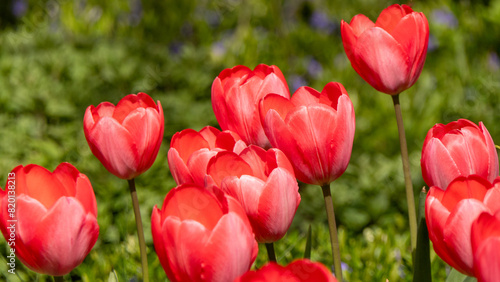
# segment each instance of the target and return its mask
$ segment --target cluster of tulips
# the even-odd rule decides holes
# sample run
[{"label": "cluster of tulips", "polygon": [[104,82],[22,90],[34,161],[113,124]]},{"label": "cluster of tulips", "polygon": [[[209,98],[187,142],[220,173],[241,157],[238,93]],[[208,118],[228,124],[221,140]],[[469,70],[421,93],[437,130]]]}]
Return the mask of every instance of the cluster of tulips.
[{"label": "cluster of tulips", "polygon": [[[178,186],[168,192],[160,209],[154,206],[151,218],[151,229],[155,251],[168,278],[175,281],[342,281],[337,236],[329,185],[344,173],[350,160],[355,129],[354,107],[344,86],[337,82],[330,82],[320,91],[302,86],[291,96],[284,76],[278,67],[261,64],[252,70],[242,65],[223,70],[213,82],[211,92],[213,109],[221,130],[208,126],[198,131],[188,129],[178,132],[172,137],[168,154],[169,169]],[[425,215],[430,239],[437,254],[450,265],[464,274],[477,277],[479,281],[499,281],[500,273],[500,185],[498,157],[493,140],[483,124],[462,119],[445,125],[438,124],[430,130],[423,146],[421,163],[424,180],[430,186],[425,205]],[[53,172],[34,164],[15,167],[9,175],[15,175],[15,253],[28,268],[39,273],[60,276],[67,274],[82,262],[97,240],[99,232],[96,199],[89,179],[69,163],[62,163]],[[400,135],[403,166],[406,181],[413,252],[415,248],[416,219],[406,145],[399,106],[399,94],[413,85],[420,75],[426,56],[429,32],[426,17],[405,5],[392,5],[383,11],[375,23],[362,15],[355,16],[350,23],[342,22],[342,37],[345,51],[353,67],[371,86],[393,98]],[[91,150],[109,172],[128,181],[135,213],[141,250],[144,281],[148,281],[146,250],[134,179],[150,168],[159,152],[164,133],[164,117],[161,104],[144,93],[126,95],[116,106],[109,102],[87,107],[83,122],[84,133]],[[329,221],[335,276],[323,264],[300,258],[284,267],[273,261],[273,243],[285,236],[301,200],[297,181],[322,186]],[[0,229],[7,240],[10,236],[9,224],[13,218],[8,209],[8,192],[0,189]],[[265,243],[271,263],[254,270],[250,270],[258,253],[258,243]]]}]

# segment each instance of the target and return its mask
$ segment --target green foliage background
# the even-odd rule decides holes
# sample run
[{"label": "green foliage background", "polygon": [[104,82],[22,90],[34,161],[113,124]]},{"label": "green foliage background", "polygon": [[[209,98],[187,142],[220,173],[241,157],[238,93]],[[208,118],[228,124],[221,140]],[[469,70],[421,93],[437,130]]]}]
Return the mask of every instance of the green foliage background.
[{"label": "green foliage background", "polygon": [[[148,247],[150,275],[154,281],[165,281],[166,277],[153,248],[149,219],[154,205],[161,206],[166,193],[176,185],[169,172],[166,158],[171,135],[186,128],[200,129],[207,125],[218,126],[210,104],[211,82],[222,70],[240,64],[253,68],[260,63],[278,65],[288,81],[291,91],[304,84],[320,90],[329,81],[341,82],[349,93],[356,111],[356,131],[351,161],[346,173],[331,185],[340,233],[342,259],[346,264],[344,275],[348,281],[411,281],[411,259],[404,187],[396,125],[391,98],[374,90],[355,73],[343,51],[339,28],[341,19],[348,21],[356,14],[362,13],[375,20],[380,12],[395,1],[358,0],[344,1],[269,1],[217,0],[213,1],[95,0],[2,0],[0,26],[0,182],[6,181],[7,173],[20,164],[36,163],[52,170],[61,162],[70,162],[91,179],[97,198],[100,233],[98,242],[82,264],[64,278],[68,281],[106,281],[115,274],[120,281],[140,280],[140,261],[131,202],[126,182],[109,174],[90,151],[83,134],[82,121],[86,107],[105,101],[116,103],[128,93],[146,92],[162,104],[166,120],[164,141],[154,166],[136,180]],[[415,11],[423,11],[429,20],[431,39],[426,63],[420,78],[414,86],[401,95],[415,194],[424,186],[420,170],[420,152],[427,131],[436,123],[446,123],[462,118],[484,122],[495,141],[500,140],[500,129],[497,125],[500,113],[500,0],[409,1]],[[316,187],[301,184],[302,201],[289,233],[276,245],[279,262],[285,264],[303,255],[306,231],[310,224],[313,229],[312,259],[331,266],[328,232],[321,191]],[[6,272],[7,244],[2,240],[0,250],[0,278],[12,281],[51,281],[50,277],[35,274],[18,262],[15,277]],[[437,281],[444,281],[448,268],[433,252],[432,257],[433,278]],[[268,257],[262,247],[254,267],[261,267]]]}]

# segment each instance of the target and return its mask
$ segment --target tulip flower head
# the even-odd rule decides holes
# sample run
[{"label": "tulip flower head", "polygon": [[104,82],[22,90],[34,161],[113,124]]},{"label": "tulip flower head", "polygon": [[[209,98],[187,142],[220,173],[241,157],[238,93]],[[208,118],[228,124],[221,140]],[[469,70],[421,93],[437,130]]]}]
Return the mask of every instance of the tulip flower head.
[{"label": "tulip flower head", "polygon": [[354,16],[349,24],[342,20],[341,25],[342,40],[346,54],[356,72],[375,89],[386,94],[395,95],[411,87],[419,77],[425,61],[429,36],[429,29],[427,20],[424,14],[415,12],[408,6],[393,4],[382,11],[375,23],[365,16],[361,14]]},{"label": "tulip flower head", "polygon": [[239,65],[232,68],[223,70],[214,81],[212,87],[212,106],[217,120],[222,130],[230,130],[237,133],[248,144],[254,144],[266,148],[270,147],[269,141],[264,132],[259,115],[259,102],[266,94],[273,93],[285,97],[289,97],[290,95],[287,83],[282,73],[278,67],[259,64],[253,71],[247,67]]},{"label": "tulip flower head", "polygon": [[[471,232],[471,238],[474,260],[474,274],[479,282],[494,282],[500,280],[500,210],[493,215],[487,212],[480,214],[477,219],[473,222]],[[500,206],[500,201],[497,201],[498,205]]]},{"label": "tulip flower head", "polygon": [[266,134],[273,146],[283,151],[294,167],[296,178],[305,183],[321,185],[329,184],[343,174],[346,169],[350,159],[355,131],[355,118],[353,105],[344,87],[339,83],[330,82],[319,92],[309,87],[301,87],[295,92],[290,100],[278,95],[271,94],[262,99],[260,105],[260,112]]},{"label": "tulip flower head", "polygon": [[[62,163],[52,172],[38,165],[31,164],[24,167],[21,165],[13,169],[9,176],[5,189],[0,191],[0,228],[6,240],[15,244],[8,244],[15,249],[15,255],[28,268],[38,273],[59,276],[67,274],[80,265],[92,248],[97,240],[99,232],[99,227],[97,221],[97,208],[95,196],[89,179],[69,163]],[[15,191],[15,218],[13,218],[9,207],[11,191]],[[12,231],[15,235],[15,241],[10,241]],[[12,219],[17,219],[13,224]],[[10,228],[14,224],[14,229]]]},{"label": "tulip flower head", "polygon": [[167,194],[161,210],[154,206],[151,220],[153,241],[157,255],[170,281],[232,281],[237,277],[249,270],[256,257],[258,249],[251,226],[245,213],[238,201],[215,188],[211,191],[193,184],[184,184],[173,189]]},{"label": "tulip flower head", "polygon": [[500,210],[500,177],[496,178],[493,184],[481,177],[476,175],[472,175],[467,177],[459,177],[450,183],[450,185],[444,190],[435,186],[431,187],[428,193],[425,204],[425,217],[429,233],[429,237],[437,254],[448,264],[463,273],[470,276],[474,276],[473,252],[471,242],[471,226],[481,213],[485,212],[492,214]]},{"label": "tulip flower head", "polygon": [[437,124],[429,130],[423,145],[421,161],[422,173],[424,180],[429,187],[436,186],[442,189],[446,189],[451,181],[460,176],[466,176],[474,174],[479,175],[491,182],[499,175],[499,166],[498,155],[493,141],[488,131],[481,121],[479,126],[468,120],[464,119],[460,119],[445,125],[441,124]]},{"label": "tulip flower head", "polygon": [[278,149],[271,149],[267,151],[255,145],[251,145],[238,154],[228,151],[219,153],[209,161],[207,171],[209,182],[214,183],[225,192],[237,199],[245,210],[249,219],[258,242],[263,243],[275,242],[284,236],[291,224],[301,199],[298,191],[299,187],[293,171],[293,168],[286,156]]},{"label": "tulip flower head", "polygon": [[169,167],[174,179],[178,185],[186,183],[194,183],[204,187],[206,171],[209,160],[213,158],[218,152],[225,151],[232,151],[239,154],[247,146],[236,133],[229,131],[220,131],[212,126],[208,126],[197,132],[191,129],[186,129],[173,135],[168,153],[168,159]]},{"label": "tulip flower head", "polygon": [[150,168],[156,159],[163,138],[164,126],[164,116],[160,101],[156,105],[151,97],[144,93],[126,95],[116,106],[109,102],[103,102],[96,107],[92,105],[87,108],[84,118],[84,130],[85,136],[92,152],[101,162],[108,171],[122,179],[133,179]]},{"label": "tulip flower head", "polygon": [[282,266],[272,262],[255,271],[249,271],[234,281],[239,282],[266,281],[272,282],[273,281],[296,282],[304,281],[325,282],[336,282],[337,280],[329,270],[323,265],[321,263],[313,262],[307,259],[299,259],[294,261],[286,266]]}]

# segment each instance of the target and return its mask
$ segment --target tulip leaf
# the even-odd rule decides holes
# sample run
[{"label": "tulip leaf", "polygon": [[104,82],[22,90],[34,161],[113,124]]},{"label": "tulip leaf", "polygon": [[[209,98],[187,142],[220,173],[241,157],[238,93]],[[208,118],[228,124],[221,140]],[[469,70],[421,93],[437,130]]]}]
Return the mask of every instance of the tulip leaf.
[{"label": "tulip leaf", "polygon": [[109,274],[108,278],[108,282],[118,282],[119,280],[115,270],[112,270]]},{"label": "tulip leaf", "polygon": [[456,270],[457,269],[452,268],[446,280],[446,282],[475,282],[477,281],[476,278],[465,275]]},{"label": "tulip leaf", "polygon": [[425,218],[425,202],[427,193],[424,187],[420,193],[419,199],[418,214],[417,242],[417,244],[414,256],[414,270],[413,281],[432,281],[431,271],[430,254],[430,249],[428,232],[426,223]]},{"label": "tulip leaf", "polygon": [[310,259],[311,255],[312,236],[312,231],[311,226],[310,224],[307,233],[306,245],[304,253],[304,258],[306,259]]}]

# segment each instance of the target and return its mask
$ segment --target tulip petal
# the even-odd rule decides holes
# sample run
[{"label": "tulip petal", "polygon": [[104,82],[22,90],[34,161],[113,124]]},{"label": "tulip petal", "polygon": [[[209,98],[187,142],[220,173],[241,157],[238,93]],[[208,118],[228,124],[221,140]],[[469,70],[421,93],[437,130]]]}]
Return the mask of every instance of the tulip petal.
[{"label": "tulip petal", "polygon": [[397,4],[394,4],[383,10],[377,19],[375,23],[375,25],[382,28],[387,31],[387,32],[392,33],[392,29],[394,29],[401,20],[407,13],[411,12],[411,8],[409,12],[404,6],[406,5],[401,6]]},{"label": "tulip petal", "polygon": [[389,94],[396,94],[409,87],[409,76],[411,69],[411,63],[405,51],[399,43],[386,31],[380,28],[376,27],[363,32],[358,39],[356,47],[354,51],[354,56],[355,60],[351,62],[353,67],[360,76],[377,90]]},{"label": "tulip petal", "polygon": [[[36,235],[28,242],[24,242],[26,247],[36,250],[38,263],[39,265],[43,265],[43,270],[38,270],[38,272],[55,276],[61,276],[66,274],[81,263],[97,240],[99,229],[96,218],[91,214],[86,214],[83,208],[79,202],[73,198],[69,197],[61,197],[52,208],[48,212],[37,226]],[[72,211],[69,215],[67,211]]]},{"label": "tulip petal", "polygon": [[488,210],[481,201],[474,199],[464,199],[459,202],[451,213],[447,220],[445,229],[444,230],[444,241],[447,245],[449,254],[454,258],[454,261],[457,265],[456,269],[470,276],[473,276],[473,259],[471,241],[471,225],[482,212],[488,212]]},{"label": "tulip petal", "polygon": [[215,157],[210,160],[207,168],[207,172],[219,186],[225,177],[230,176],[235,176],[239,177],[243,175],[252,175],[253,171],[251,167],[239,156],[232,152],[225,151],[218,153]]},{"label": "tulip petal", "polygon": [[202,277],[207,281],[232,281],[250,269],[253,260],[248,254],[254,252],[258,248],[257,243],[254,239],[252,233],[248,232],[248,228],[238,215],[231,212],[222,217],[209,238],[204,251],[205,262],[203,271],[206,276]]},{"label": "tulip petal", "polygon": [[297,193],[299,188],[296,180],[293,175],[286,170],[281,168],[276,168],[271,173],[260,195],[258,206],[258,217],[252,216],[251,218],[254,226],[260,227],[256,233],[257,241],[262,242],[274,242],[282,238],[290,227],[296,211],[300,202],[300,195]]},{"label": "tulip petal", "polygon": [[422,151],[422,159],[421,164],[423,177],[427,185],[432,186],[436,186],[445,191],[451,181],[461,175],[459,170],[449,151],[439,139],[435,138],[431,138],[428,142],[424,142],[426,147]]}]

